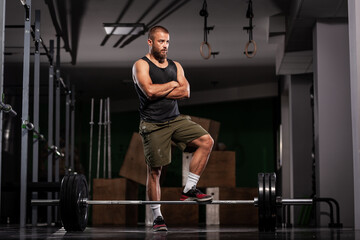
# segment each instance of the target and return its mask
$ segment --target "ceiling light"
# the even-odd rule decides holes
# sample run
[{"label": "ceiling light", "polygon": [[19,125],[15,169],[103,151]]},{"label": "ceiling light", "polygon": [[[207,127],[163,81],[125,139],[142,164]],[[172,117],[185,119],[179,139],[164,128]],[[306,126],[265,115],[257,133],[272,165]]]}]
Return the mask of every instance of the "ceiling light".
[{"label": "ceiling light", "polygon": [[130,34],[133,35],[137,35],[141,33],[145,29],[145,25],[141,23],[103,23],[104,28],[107,35],[126,35]]}]

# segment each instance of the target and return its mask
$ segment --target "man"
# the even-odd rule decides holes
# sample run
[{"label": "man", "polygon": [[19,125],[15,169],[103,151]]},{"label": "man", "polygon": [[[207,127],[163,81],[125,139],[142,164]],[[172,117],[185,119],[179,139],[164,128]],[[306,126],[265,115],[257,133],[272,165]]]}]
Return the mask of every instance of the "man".
[{"label": "man", "polygon": [[[209,134],[199,125],[191,121],[189,117],[180,115],[178,107],[177,100],[189,98],[190,94],[190,87],[188,82],[185,77],[182,66],[177,62],[167,59],[167,55],[169,44],[169,33],[167,29],[161,26],[155,26],[149,30],[148,38],[149,52],[142,58],[135,62],[132,70],[135,86],[140,102],[140,121],[139,132],[142,137],[147,168],[147,192],[149,200],[154,201],[160,201],[161,192],[159,183],[162,167],[171,163],[171,140],[183,151],[187,146],[197,147],[190,164],[188,178],[180,200],[193,200],[203,202],[208,201],[212,201],[212,196],[204,194],[196,189],[196,185],[206,165],[213,146],[213,140]],[[152,210],[154,218],[153,231],[167,231],[167,227],[161,213],[159,204],[154,204],[149,206]]]}]

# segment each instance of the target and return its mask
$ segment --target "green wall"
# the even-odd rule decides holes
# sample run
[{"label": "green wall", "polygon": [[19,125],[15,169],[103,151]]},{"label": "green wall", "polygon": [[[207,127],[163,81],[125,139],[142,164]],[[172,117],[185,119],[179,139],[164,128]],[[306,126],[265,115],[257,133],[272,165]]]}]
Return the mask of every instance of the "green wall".
[{"label": "green wall", "polygon": [[[212,119],[221,123],[218,141],[226,144],[226,150],[232,151],[236,151],[236,185],[239,187],[257,187],[257,172],[271,172],[275,170],[276,148],[276,134],[275,130],[276,104],[276,98],[264,98],[262,99],[247,100],[201,105],[180,107],[180,112],[184,114]],[[138,132],[139,116],[138,111],[130,112],[112,113],[111,117],[112,139],[112,177],[117,177],[125,155],[133,132]],[[163,173],[162,186],[173,187],[177,187],[181,186],[182,163],[182,158],[180,150],[173,148],[173,155],[172,162]],[[81,110],[81,116],[83,124],[81,126],[81,161],[87,175],[89,156],[89,131],[90,109],[86,110],[85,108],[90,108],[90,103]],[[95,176],[96,171],[98,120],[98,109],[95,109],[95,123],[94,127],[92,176]]]}]

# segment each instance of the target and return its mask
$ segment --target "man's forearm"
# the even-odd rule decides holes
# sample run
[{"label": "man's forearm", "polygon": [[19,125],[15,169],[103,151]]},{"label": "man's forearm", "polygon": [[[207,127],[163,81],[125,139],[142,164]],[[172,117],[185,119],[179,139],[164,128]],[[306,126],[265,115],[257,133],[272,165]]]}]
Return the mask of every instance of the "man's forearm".
[{"label": "man's forearm", "polygon": [[147,92],[147,97],[152,100],[154,100],[158,98],[163,97],[167,95],[172,91],[178,86],[178,83],[174,81],[169,82],[164,84],[152,84],[148,87]]},{"label": "man's forearm", "polygon": [[185,99],[190,97],[190,92],[188,87],[186,86],[181,86],[176,88],[175,88],[165,96],[167,97],[165,98],[178,100],[182,99]]}]

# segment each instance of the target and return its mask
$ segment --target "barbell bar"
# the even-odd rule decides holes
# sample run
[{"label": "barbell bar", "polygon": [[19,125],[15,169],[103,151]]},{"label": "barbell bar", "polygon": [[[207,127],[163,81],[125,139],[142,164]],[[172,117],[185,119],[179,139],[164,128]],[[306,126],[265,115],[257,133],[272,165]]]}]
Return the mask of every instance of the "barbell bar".
[{"label": "barbell bar", "polygon": [[[90,205],[143,205],[155,204],[178,205],[191,205],[195,204],[200,205],[241,205],[239,204],[248,205],[252,205],[257,206],[258,198],[254,198],[254,200],[214,200],[210,202],[186,201],[153,201],[131,200],[95,200],[81,199],[79,204]],[[277,206],[286,205],[305,205],[309,204],[309,205],[313,204],[313,199],[282,199],[278,196],[277,202]],[[34,199],[30,201],[32,206],[59,206],[61,201],[56,199],[52,200],[38,200]]]},{"label": "barbell bar", "polygon": [[251,200],[214,200],[210,202],[184,201],[153,201],[131,200],[88,200],[88,186],[84,175],[75,173],[67,175],[62,179],[60,191],[60,199],[47,200],[39,199],[35,199],[31,200],[31,205],[36,206],[59,206],[61,220],[66,231],[84,231],[86,227],[88,218],[88,205],[139,205],[156,204],[187,205],[193,204],[204,205],[208,204],[219,205],[225,204],[232,205],[253,205],[258,207],[259,221],[259,231],[275,231],[276,227],[276,220],[277,208],[286,205],[308,205],[313,204],[313,199],[284,199],[280,196],[276,196],[276,177],[275,173],[258,173],[258,197]]},{"label": "barbell bar", "polygon": [[[141,205],[156,204],[179,205],[186,205],[199,204],[197,205],[206,204],[228,204],[232,205],[237,204],[256,204],[254,203],[258,200],[257,199],[251,200],[215,200],[211,202],[184,201],[153,201],[131,200],[95,200],[81,199],[78,204],[89,205]],[[37,206],[46,206],[50,205],[52,206],[56,206],[60,205],[60,200],[33,200],[32,199],[31,204]]]}]

